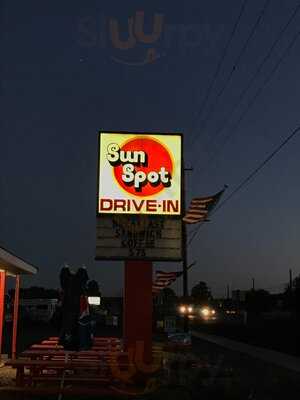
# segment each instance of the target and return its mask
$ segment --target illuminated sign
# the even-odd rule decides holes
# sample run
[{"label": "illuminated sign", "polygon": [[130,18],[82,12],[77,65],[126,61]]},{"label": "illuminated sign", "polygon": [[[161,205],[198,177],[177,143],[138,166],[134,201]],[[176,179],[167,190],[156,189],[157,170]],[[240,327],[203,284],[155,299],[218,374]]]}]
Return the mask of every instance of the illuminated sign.
[{"label": "illuminated sign", "polygon": [[104,132],[100,135],[99,148],[99,171],[98,194],[98,204],[97,208],[98,214],[141,214],[164,215],[181,215],[181,193],[182,153],[181,134],[157,134],[109,133]]},{"label": "illuminated sign", "polygon": [[97,296],[88,296],[88,304],[91,305],[96,306],[100,306],[101,302],[101,297]]}]

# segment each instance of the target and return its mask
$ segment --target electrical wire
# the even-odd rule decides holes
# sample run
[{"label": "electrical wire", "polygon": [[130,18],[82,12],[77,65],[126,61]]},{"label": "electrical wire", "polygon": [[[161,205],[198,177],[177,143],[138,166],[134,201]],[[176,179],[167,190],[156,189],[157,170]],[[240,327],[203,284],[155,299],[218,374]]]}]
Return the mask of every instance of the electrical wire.
[{"label": "electrical wire", "polygon": [[295,18],[298,13],[300,9],[300,3],[299,3],[288,20],[281,29],[278,34],[276,38],[272,44],[269,50],[258,67],[253,74],[251,78],[246,86],[240,94],[237,101],[233,107],[231,112],[230,112],[229,116],[226,120],[224,125],[215,132],[214,138],[221,133],[235,111],[236,110],[247,93],[252,86],[263,67],[270,58],[274,50],[284,34]]},{"label": "electrical wire", "polygon": [[265,13],[270,3],[270,0],[266,0],[253,26],[248,36],[231,69],[229,74],[222,87],[217,94],[215,101],[211,105],[206,116],[202,122],[199,129],[200,131],[204,129],[210,117],[215,110],[217,105],[218,101],[227,88],[231,80],[241,61],[243,56],[247,49],[251,40],[256,32]]},{"label": "electrical wire", "polygon": [[[218,151],[216,151],[208,161],[205,165],[211,165],[213,161],[215,161],[226,145],[236,132],[238,127],[245,117],[248,112],[254,105],[257,99],[276,73],[279,67],[286,57],[296,42],[300,35],[300,29],[294,36],[292,40],[269,74],[262,84],[248,103],[246,108],[236,123],[227,136],[225,136],[224,140],[220,147]],[[201,175],[205,170],[205,169],[200,172]]]},{"label": "electrical wire", "polygon": [[[282,141],[263,161],[244,179],[241,182],[236,188],[236,189],[232,191],[230,195],[215,208],[210,214],[213,215],[226,205],[230,199],[238,193],[244,186],[249,184],[262,169],[279,153],[281,149],[289,143],[300,131],[300,125],[295,130]],[[200,229],[204,223],[201,223],[188,242],[188,247],[196,237]]]},{"label": "electrical wire", "polygon": [[241,7],[238,15],[233,27],[228,40],[221,54],[221,56],[219,60],[211,81],[207,89],[206,93],[200,106],[200,109],[198,113],[196,113],[196,119],[191,127],[192,130],[194,126],[197,121],[197,120],[202,114],[206,104],[210,96],[212,90],[214,86],[220,72],[223,63],[225,59],[236,32],[239,24],[244,13],[248,0],[244,0]]}]

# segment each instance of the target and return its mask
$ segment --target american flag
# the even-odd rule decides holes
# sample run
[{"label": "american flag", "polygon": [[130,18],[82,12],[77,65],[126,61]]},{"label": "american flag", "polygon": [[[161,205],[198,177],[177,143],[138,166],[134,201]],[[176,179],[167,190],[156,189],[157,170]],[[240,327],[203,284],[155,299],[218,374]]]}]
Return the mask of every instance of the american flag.
[{"label": "american flag", "polygon": [[184,222],[190,224],[206,221],[209,214],[212,210],[217,204],[224,192],[227,186],[223,186],[225,187],[219,192],[212,196],[206,197],[196,198],[192,199],[188,210],[185,215],[183,219]]},{"label": "american flag", "polygon": [[181,276],[183,272],[182,271],[176,272],[172,272],[156,271],[156,278],[154,282],[153,283],[152,290],[153,294],[157,294],[161,290],[167,287],[177,280],[177,278]]}]

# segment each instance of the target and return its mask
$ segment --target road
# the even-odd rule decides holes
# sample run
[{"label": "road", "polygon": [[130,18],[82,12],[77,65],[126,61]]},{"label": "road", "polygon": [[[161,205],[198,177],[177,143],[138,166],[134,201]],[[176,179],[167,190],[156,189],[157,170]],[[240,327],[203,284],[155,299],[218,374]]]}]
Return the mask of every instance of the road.
[{"label": "road", "polygon": [[195,338],[203,340],[229,350],[243,354],[245,354],[251,357],[265,362],[269,364],[275,365],[294,372],[300,373],[300,358],[276,351],[267,349],[266,348],[250,345],[237,341],[218,336],[200,332],[198,331],[192,331],[192,334]]},{"label": "road", "polygon": [[192,328],[201,332],[204,333],[220,336],[252,345],[262,347],[300,357],[300,324],[292,320],[268,320],[260,316],[250,319],[247,325],[243,325],[243,318],[237,315],[238,316],[229,316],[226,318],[221,318],[214,321],[203,322],[195,321]]},{"label": "road", "polygon": [[220,398],[241,399],[271,400],[280,399],[293,399],[297,397],[300,391],[300,374],[290,370],[275,365],[248,354],[242,353],[236,349],[230,349],[220,345],[204,339],[193,337],[193,353],[216,366],[214,385],[218,388],[222,386],[224,391],[220,394]]}]

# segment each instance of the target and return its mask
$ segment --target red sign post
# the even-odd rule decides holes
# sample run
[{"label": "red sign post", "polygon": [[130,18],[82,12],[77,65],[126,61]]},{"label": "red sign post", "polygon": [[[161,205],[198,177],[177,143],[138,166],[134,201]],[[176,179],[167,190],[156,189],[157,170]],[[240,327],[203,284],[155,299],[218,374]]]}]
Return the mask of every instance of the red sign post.
[{"label": "red sign post", "polygon": [[144,346],[144,362],[149,364],[152,360],[152,263],[148,261],[125,261],[125,281],[124,304],[124,342],[126,348],[136,348],[137,342],[143,342]]}]

